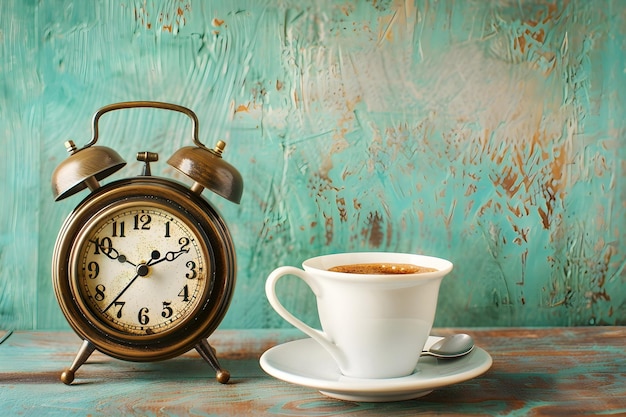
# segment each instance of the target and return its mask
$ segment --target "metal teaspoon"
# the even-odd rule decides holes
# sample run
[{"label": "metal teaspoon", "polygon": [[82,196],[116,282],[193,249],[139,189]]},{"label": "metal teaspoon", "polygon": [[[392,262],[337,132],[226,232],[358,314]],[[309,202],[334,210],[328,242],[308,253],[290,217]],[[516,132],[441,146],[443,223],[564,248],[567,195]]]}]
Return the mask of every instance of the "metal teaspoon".
[{"label": "metal teaspoon", "polygon": [[448,359],[457,358],[466,355],[472,351],[474,347],[474,340],[469,334],[455,334],[453,335],[447,336],[432,345],[428,350],[424,350],[421,354],[423,356],[432,356],[437,358]]}]

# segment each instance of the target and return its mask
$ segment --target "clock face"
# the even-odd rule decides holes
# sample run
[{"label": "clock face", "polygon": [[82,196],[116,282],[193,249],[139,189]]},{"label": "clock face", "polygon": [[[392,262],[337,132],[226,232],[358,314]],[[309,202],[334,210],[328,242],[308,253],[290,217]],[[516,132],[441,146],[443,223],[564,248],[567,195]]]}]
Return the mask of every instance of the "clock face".
[{"label": "clock face", "polygon": [[179,214],[165,203],[134,201],[108,207],[91,218],[86,224],[74,250],[70,264],[74,265],[74,276],[71,282],[75,293],[80,295],[79,301],[99,325],[125,335],[140,336],[158,336],[180,327],[192,318],[210,292],[211,283],[208,275],[211,268],[211,258],[199,231],[189,219]]}]

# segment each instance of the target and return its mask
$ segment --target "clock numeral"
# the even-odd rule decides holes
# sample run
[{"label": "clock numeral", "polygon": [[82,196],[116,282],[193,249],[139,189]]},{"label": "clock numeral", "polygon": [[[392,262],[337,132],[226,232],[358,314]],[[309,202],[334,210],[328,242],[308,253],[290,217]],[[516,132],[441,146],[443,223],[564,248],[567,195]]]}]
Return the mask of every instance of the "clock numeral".
[{"label": "clock numeral", "polygon": [[163,310],[161,314],[162,317],[166,319],[170,318],[173,314],[173,309],[170,307],[171,303],[171,302],[164,301],[163,304]]},{"label": "clock numeral", "polygon": [[96,291],[95,296],[94,294],[94,299],[99,302],[104,300],[105,298],[105,291],[106,289],[104,285],[100,284],[95,287]]},{"label": "clock numeral", "polygon": [[134,217],[134,230],[150,230],[151,216],[147,214],[136,214]]},{"label": "clock numeral", "polygon": [[171,237],[170,234],[170,223],[168,220],[165,224],[165,233],[164,237],[167,238]]},{"label": "clock numeral", "polygon": [[140,309],[138,315],[138,322],[142,325],[146,325],[150,322],[149,317],[147,314],[149,311],[150,310],[146,307],[144,307]]},{"label": "clock numeral", "polygon": [[178,296],[183,298],[183,301],[188,302],[189,300],[189,292],[188,287],[189,286],[185,285],[182,290],[178,293]]},{"label": "clock numeral", "polygon": [[190,272],[187,272],[185,275],[187,279],[195,279],[197,276],[196,266],[195,262],[191,261],[187,261],[186,265],[190,270]]},{"label": "clock numeral", "polygon": [[121,301],[117,301],[113,303],[114,308],[115,307],[119,307],[118,311],[117,309],[116,317],[119,319],[123,318],[122,317],[122,310],[125,304],[126,303]]},{"label": "clock numeral", "polygon": [[119,237],[125,237],[125,222],[123,221],[119,223],[115,220],[112,224],[112,237],[118,237],[118,230],[119,232]]},{"label": "clock numeral", "polygon": [[99,266],[97,262],[93,261],[91,261],[87,266],[87,270],[90,272],[86,275],[91,279],[95,279],[98,277],[99,273]]},{"label": "clock numeral", "polygon": [[190,240],[186,237],[182,237],[179,239],[179,243],[181,246],[180,251],[183,252],[188,252],[189,250]]},{"label": "clock numeral", "polygon": [[95,246],[94,253],[94,255],[99,255],[101,252],[106,255],[110,255],[114,249],[113,250],[113,245],[111,240],[109,237],[105,237],[101,239],[97,238],[93,242]]}]

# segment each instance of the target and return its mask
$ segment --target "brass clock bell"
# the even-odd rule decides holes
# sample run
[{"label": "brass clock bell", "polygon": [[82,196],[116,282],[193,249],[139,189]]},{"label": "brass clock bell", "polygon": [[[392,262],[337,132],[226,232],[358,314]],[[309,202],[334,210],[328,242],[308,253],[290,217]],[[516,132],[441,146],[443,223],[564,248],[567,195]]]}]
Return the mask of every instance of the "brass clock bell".
[{"label": "brass clock bell", "polygon": [[[84,341],[73,363],[60,377],[64,383],[71,384],[77,370],[95,350],[119,359],[131,361],[158,361],[178,356],[194,348],[215,369],[217,381],[227,383],[231,375],[219,365],[215,351],[207,340],[223,319],[232,298],[236,276],[236,259],[234,245],[228,228],[216,210],[201,194],[205,188],[235,203],[240,203],[244,183],[239,172],[221,157],[226,143],[219,141],[214,149],[207,148],[198,139],[198,119],[191,109],[168,103],[145,101],[113,103],[98,110],[93,117],[93,139],[79,150],[71,140],[65,144],[70,156],[57,167],[52,176],[54,200],[61,200],[88,188],[91,192],[70,214],[62,225],[55,244],[52,261],[52,278],[56,297],[63,313],[71,327]],[[176,181],[151,175],[150,164],[159,160],[154,152],[138,152],[137,159],[145,164],[140,175],[101,185],[101,181],[124,167],[126,163],[118,153],[107,147],[97,146],[99,118],[107,112],[132,108],[154,108],[180,112],[191,118],[193,145],[176,151],[167,162],[195,182],[189,187]]]}]

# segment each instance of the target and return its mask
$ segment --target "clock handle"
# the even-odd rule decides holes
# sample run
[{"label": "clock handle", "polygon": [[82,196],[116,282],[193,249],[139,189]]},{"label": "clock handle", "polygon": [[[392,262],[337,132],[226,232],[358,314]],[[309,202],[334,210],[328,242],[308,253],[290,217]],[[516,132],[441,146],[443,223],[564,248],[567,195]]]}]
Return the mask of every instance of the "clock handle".
[{"label": "clock handle", "polygon": [[195,347],[198,352],[202,358],[210,364],[216,372],[216,380],[222,384],[226,384],[230,378],[230,373],[226,370],[221,367],[218,361],[216,356],[215,349],[210,345],[206,339],[202,339]]},{"label": "clock handle", "polygon": [[199,141],[199,129],[198,127],[199,123],[196,114],[190,109],[176,104],[154,101],[130,101],[111,104],[101,108],[93,115],[93,124],[92,128],[93,138],[85,147],[86,148],[92,146],[97,142],[99,135],[98,121],[102,115],[111,111],[134,108],[155,108],[179,112],[188,116],[192,122],[192,136],[194,144],[199,147],[204,148],[206,147]]},{"label": "clock handle", "polygon": [[221,140],[213,150],[208,148],[199,141],[199,124],[197,116],[191,109],[176,104],[154,101],[130,101],[110,104],[99,109],[93,116],[92,140],[80,150],[71,141],[66,146],[71,156],[54,171],[53,178],[53,191],[56,201],[74,194],[88,186],[92,191],[100,187],[98,181],[115,172],[126,164],[119,155],[111,149],[95,145],[99,137],[98,122],[103,115],[111,111],[135,108],[155,108],[179,112],[189,117],[192,122],[192,138],[195,146],[186,146],[175,152],[167,163],[195,181],[191,191],[198,195],[206,188],[235,203],[239,204],[243,190],[243,181],[240,173],[231,165],[221,158],[225,143]]}]

